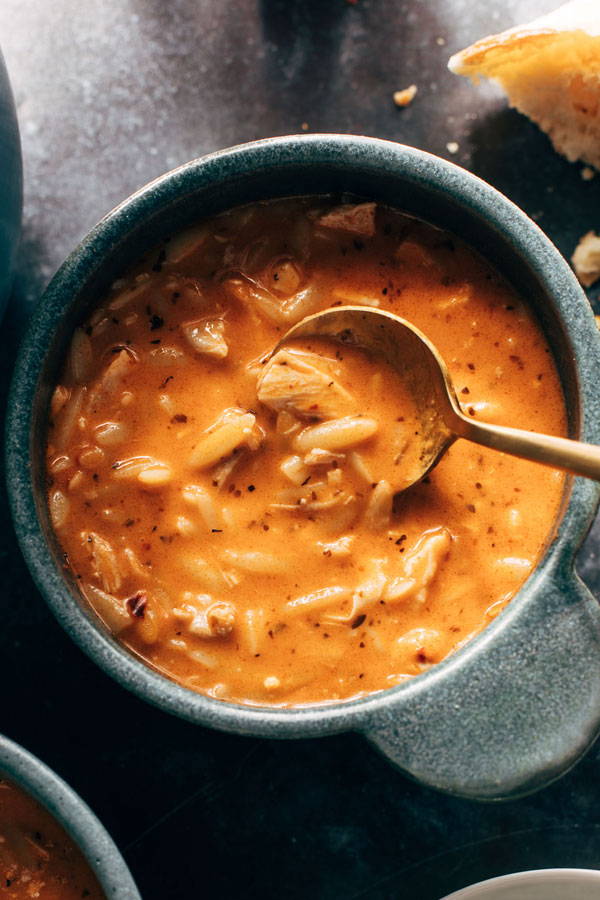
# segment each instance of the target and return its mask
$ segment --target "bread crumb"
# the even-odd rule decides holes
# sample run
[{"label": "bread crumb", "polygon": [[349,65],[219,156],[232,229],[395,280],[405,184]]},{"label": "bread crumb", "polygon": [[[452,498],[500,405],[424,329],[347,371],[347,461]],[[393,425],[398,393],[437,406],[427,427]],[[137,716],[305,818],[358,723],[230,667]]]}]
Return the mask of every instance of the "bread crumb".
[{"label": "bread crumb", "polygon": [[595,318],[596,323],[598,328],[600,329],[600,316],[598,315],[596,315]]},{"label": "bread crumb", "polygon": [[459,144],[456,142],[449,142],[446,144],[446,148],[449,153],[454,155],[458,152],[459,148]]},{"label": "bread crumb", "polygon": [[446,40],[442,37],[441,36],[437,38],[436,39],[436,44],[439,46],[443,46],[446,44]]},{"label": "bread crumb", "polygon": [[393,100],[396,106],[401,107],[406,107],[413,101],[417,93],[417,86],[413,84],[402,90],[394,92],[393,96]]},{"label": "bread crumb", "polygon": [[281,683],[279,679],[275,676],[269,676],[264,679],[264,687],[269,690],[279,688]]},{"label": "bread crumb", "polygon": [[600,236],[591,230],[581,238],[571,258],[575,274],[582,285],[589,287],[597,281],[600,277]]},{"label": "bread crumb", "polygon": [[307,131],[309,127],[309,125],[307,122],[303,122],[301,125],[302,132],[303,131]]},{"label": "bread crumb", "polygon": [[581,171],[581,178],[585,181],[590,181],[595,177],[596,171],[592,168],[586,165]]}]

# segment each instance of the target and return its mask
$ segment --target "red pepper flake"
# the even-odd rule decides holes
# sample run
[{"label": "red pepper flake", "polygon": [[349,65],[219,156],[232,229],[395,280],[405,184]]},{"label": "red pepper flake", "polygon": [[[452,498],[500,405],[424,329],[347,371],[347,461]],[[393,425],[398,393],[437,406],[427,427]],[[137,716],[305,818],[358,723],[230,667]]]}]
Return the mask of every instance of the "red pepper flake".
[{"label": "red pepper flake", "polygon": [[470,369],[468,370],[475,371],[475,365],[472,363],[468,363],[468,367]]},{"label": "red pepper flake", "polygon": [[145,591],[140,590],[125,600],[125,604],[130,614],[131,615],[136,618],[144,618],[146,606],[147,606],[147,595]]},{"label": "red pepper flake", "polygon": [[168,375],[160,385],[160,389],[164,389],[170,381],[174,379],[174,376],[170,375],[169,377]]},{"label": "red pepper flake", "polygon": [[469,388],[465,386],[465,387],[462,388],[461,393],[467,395],[470,393]]},{"label": "red pepper flake", "polygon": [[172,417],[171,422],[174,423],[185,423],[189,420],[188,419],[187,415],[183,414],[176,414]]},{"label": "red pepper flake", "polygon": [[524,363],[522,359],[519,355],[513,354],[509,356],[510,361],[517,365],[520,371],[524,369]]},{"label": "red pepper flake", "polygon": [[356,618],[352,624],[350,629],[354,630],[358,628],[363,624],[366,619],[366,614],[361,614],[356,617]]}]

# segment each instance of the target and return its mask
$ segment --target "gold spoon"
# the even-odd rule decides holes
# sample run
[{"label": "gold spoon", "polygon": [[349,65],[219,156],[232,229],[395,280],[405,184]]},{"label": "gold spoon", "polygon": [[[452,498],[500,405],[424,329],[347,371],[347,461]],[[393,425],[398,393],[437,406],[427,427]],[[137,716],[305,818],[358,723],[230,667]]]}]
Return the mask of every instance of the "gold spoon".
[{"label": "gold spoon", "polygon": [[305,318],[286,332],[269,356],[293,338],[324,337],[364,349],[380,356],[398,371],[412,393],[421,422],[420,434],[421,446],[417,467],[406,475],[405,488],[420,480],[432,469],[455,440],[461,438],[513,455],[600,481],[600,447],[573,440],[472,420],[461,411],[447,367],[435,346],[416,328],[407,321],[391,313],[369,307],[345,306],[332,308]]}]

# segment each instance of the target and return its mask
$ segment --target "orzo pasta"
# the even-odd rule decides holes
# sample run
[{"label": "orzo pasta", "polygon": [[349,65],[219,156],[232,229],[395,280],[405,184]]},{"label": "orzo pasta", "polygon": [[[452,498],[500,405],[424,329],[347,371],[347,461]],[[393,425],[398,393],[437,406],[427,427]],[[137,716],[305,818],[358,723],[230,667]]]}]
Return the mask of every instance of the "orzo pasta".
[{"label": "orzo pasta", "polygon": [[168,241],[123,276],[76,332],[51,404],[48,444],[49,510],[69,565],[89,603],[114,633],[151,666],[194,690],[250,704],[293,705],[347,699],[389,687],[429,668],[482,629],[506,604],[532,570],[553,530],[563,486],[562,474],[459,441],[426,480],[405,493],[397,493],[417,447],[415,410],[396,374],[361,351],[319,340],[290,343],[265,362],[265,356],[286,329],[308,314],[335,304],[367,304],[391,310],[413,322],[433,340],[446,360],[465,410],[476,418],[554,433],[565,433],[564,401],[550,351],[529,310],[488,265],[454,237],[392,210],[369,203],[339,205],[327,198],[305,198],[252,205],[222,214]]}]

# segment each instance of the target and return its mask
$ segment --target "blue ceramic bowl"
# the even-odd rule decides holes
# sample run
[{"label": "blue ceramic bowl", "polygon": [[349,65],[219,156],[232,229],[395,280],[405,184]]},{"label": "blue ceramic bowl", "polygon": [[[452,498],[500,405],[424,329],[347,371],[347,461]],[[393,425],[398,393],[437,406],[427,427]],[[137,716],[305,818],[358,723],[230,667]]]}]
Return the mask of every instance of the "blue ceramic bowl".
[{"label": "blue ceramic bowl", "polygon": [[107,900],[142,900],[125,862],[106,830],[89,808],[66,783],[42,762],[17,744],[0,734],[0,777],[5,777],[39,802],[63,827],[81,851],[102,888]]},{"label": "blue ceramic bowl", "polygon": [[312,737],[350,730],[361,732],[393,762],[416,779],[445,791],[476,798],[510,797],[539,788],[567,770],[590,745],[600,729],[600,613],[596,602],[574,573],[574,557],[595,515],[600,488],[590,481],[569,479],[556,531],[539,564],[508,608],[472,643],[426,673],[392,689],[353,702],[299,709],[253,708],[214,700],[183,688],[145,666],[114,640],[79,596],[77,587],[64,570],[45,505],[44,452],[49,398],[72,333],[114,278],[151,245],[200,218],[242,203],[280,196],[342,192],[390,204],[458,234],[494,264],[533,306],[553,348],[568,403],[571,435],[600,444],[600,408],[595,383],[600,366],[600,341],[590,307],[565,261],[534,223],[497,191],[458,167],[423,152],[389,142],[351,136],[313,135],[272,139],[229,149],[194,161],[157,179],[117,207],[92,230],[61,268],[40,303],[21,349],[10,396],[7,430],[8,489],[18,536],[33,576],[58,620],[83,650],[119,682],[161,708],[192,721],[231,732],[281,738]]},{"label": "blue ceramic bowl", "polygon": [[0,317],[4,311],[11,285],[16,251],[20,234],[22,206],[22,166],[19,134],[14,103],[8,76],[1,53],[0,54]]}]

